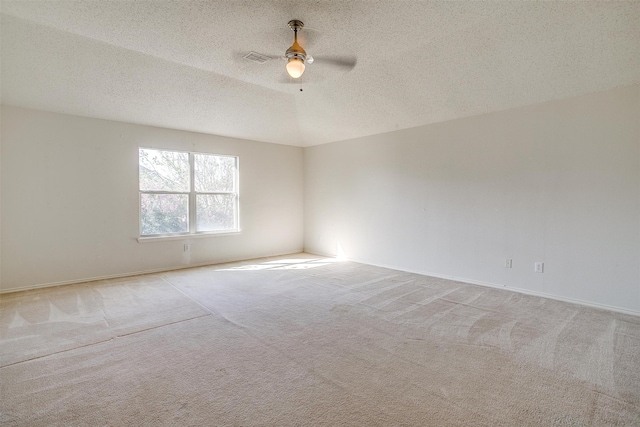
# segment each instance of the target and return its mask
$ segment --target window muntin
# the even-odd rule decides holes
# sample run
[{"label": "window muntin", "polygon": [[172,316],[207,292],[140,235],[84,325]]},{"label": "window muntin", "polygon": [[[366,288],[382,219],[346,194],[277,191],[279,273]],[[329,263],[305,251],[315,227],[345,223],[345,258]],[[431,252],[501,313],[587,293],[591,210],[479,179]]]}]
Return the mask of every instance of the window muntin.
[{"label": "window muntin", "polygon": [[238,158],[234,156],[179,152],[175,151],[139,148],[140,232],[141,237],[168,236],[183,234],[233,232],[239,231],[238,218]]}]

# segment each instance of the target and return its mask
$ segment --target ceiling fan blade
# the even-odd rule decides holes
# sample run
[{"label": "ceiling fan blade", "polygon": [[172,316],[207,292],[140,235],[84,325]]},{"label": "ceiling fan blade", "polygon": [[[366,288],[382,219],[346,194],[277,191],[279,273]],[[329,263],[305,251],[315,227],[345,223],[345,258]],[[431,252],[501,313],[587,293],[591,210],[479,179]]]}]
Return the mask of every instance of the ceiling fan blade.
[{"label": "ceiling fan blade", "polygon": [[325,56],[324,56],[314,56],[313,64],[320,64],[335,67],[341,68],[348,71],[354,68],[357,63],[357,59],[354,57]]}]

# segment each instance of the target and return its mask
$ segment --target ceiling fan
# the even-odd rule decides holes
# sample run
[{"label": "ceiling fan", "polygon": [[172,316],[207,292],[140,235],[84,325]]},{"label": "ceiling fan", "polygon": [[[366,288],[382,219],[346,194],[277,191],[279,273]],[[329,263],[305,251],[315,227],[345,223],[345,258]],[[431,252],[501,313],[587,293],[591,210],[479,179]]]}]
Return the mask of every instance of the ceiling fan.
[{"label": "ceiling fan", "polygon": [[304,25],[300,20],[292,20],[287,23],[293,32],[294,30],[294,42],[292,46],[288,48],[285,53],[285,57],[287,61],[286,68],[287,73],[293,78],[297,78],[301,77],[305,69],[305,61],[312,65],[314,59],[311,55],[307,56],[306,51],[299,44],[297,39],[298,31],[302,29]]},{"label": "ceiling fan", "polygon": [[[250,52],[244,56],[244,58],[256,62],[262,63],[268,60],[277,58],[287,61],[285,68],[288,75],[294,79],[299,79],[305,71],[307,65],[313,64],[315,62],[335,67],[341,68],[347,71],[351,70],[355,66],[357,61],[354,57],[327,57],[315,58],[307,53],[303,47],[298,43],[298,33],[304,26],[303,22],[299,20],[292,20],[287,23],[289,27],[294,33],[294,43],[288,48],[283,56],[277,56],[263,55],[256,52]],[[291,82],[290,80],[285,82]]]}]

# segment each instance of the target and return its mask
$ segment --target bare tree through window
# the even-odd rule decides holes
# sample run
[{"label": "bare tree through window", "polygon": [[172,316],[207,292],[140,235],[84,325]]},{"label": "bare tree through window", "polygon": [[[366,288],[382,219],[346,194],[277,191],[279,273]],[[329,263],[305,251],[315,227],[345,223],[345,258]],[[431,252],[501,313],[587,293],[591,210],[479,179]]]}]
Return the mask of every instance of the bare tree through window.
[{"label": "bare tree through window", "polygon": [[140,235],[145,236],[197,233],[202,232],[234,231],[238,229],[238,157],[228,156],[139,148],[140,227]]}]

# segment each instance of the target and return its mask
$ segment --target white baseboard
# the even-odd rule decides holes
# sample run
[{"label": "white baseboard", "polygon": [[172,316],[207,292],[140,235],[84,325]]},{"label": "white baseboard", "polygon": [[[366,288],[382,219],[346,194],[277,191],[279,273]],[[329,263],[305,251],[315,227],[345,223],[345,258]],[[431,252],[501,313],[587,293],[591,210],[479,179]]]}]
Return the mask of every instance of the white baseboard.
[{"label": "white baseboard", "polygon": [[178,270],[229,263],[233,262],[248,261],[295,254],[303,252],[303,249],[292,252],[277,253],[251,258],[231,258],[201,263],[154,269],[129,272],[110,275],[99,276],[77,279],[39,284],[12,288],[0,289],[0,294],[4,294],[45,288],[59,286],[82,283],[126,277]]},{"label": "white baseboard", "polygon": [[[476,285],[500,289],[523,294],[541,297],[605,310],[612,311],[635,316],[640,316],[640,311],[631,310],[619,307],[586,301],[549,294],[506,285],[502,285],[466,278],[435,273],[426,271],[422,271],[403,268],[391,265],[373,263],[363,261],[353,258],[346,258],[350,261],[373,266],[422,275],[456,281]],[[304,252],[320,256],[335,257],[335,254],[328,254],[317,251],[313,251],[305,250]]]},{"label": "white baseboard", "polygon": [[[619,307],[559,296],[506,285],[502,285],[466,278],[441,274],[432,272],[408,269],[390,265],[367,262],[353,258],[346,258],[350,261],[368,265],[450,280],[476,285],[494,288],[571,303],[640,317],[640,311],[631,310]],[[83,283],[125,277],[192,268],[243,261],[248,261],[295,254],[304,252],[309,254],[334,258],[335,254],[300,249],[294,252],[277,253],[251,258],[233,258],[201,263],[138,271],[109,275],[40,284],[16,288],[0,289],[0,294],[24,291],[65,285]]]}]

